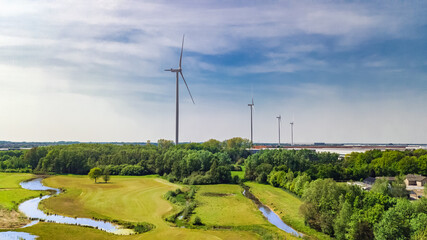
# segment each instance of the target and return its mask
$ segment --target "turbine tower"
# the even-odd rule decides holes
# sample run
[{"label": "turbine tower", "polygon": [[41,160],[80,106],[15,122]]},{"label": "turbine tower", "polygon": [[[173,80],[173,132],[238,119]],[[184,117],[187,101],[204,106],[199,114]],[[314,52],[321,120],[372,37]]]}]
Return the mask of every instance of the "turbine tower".
[{"label": "turbine tower", "polygon": [[278,143],[279,149],[281,144],[280,139],[280,133],[281,119],[281,115],[280,115],[276,117],[278,120]]},{"label": "turbine tower", "polygon": [[293,128],[294,122],[292,122],[294,121],[290,122],[291,128],[291,145],[293,146],[294,145],[293,138]]},{"label": "turbine tower", "polygon": [[253,146],[253,114],[254,102],[252,97],[252,103],[248,104],[249,108],[250,106],[251,112],[251,143]]},{"label": "turbine tower", "polygon": [[190,96],[193,103],[194,105],[195,103],[192,96],[188,86],[182,72],[182,66],[181,68],[183,51],[184,40],[184,36],[186,35],[183,35],[181,52],[180,57],[179,64],[179,68],[175,69],[172,68],[164,70],[176,73],[176,129],[175,144],[178,145],[179,141],[179,76],[180,74],[186,86]]}]

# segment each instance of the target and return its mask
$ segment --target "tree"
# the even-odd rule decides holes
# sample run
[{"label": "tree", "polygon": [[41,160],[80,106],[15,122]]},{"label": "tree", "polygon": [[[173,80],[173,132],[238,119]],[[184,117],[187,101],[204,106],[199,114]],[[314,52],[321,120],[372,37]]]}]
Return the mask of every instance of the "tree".
[{"label": "tree", "polygon": [[374,192],[379,193],[383,195],[390,196],[390,185],[387,178],[379,178],[377,179],[376,179],[374,184],[372,186],[371,191]]},{"label": "tree", "polygon": [[406,197],[408,196],[408,192],[406,189],[406,185],[404,181],[404,176],[399,176],[397,177],[396,177],[395,181],[392,182],[390,191],[391,195],[391,196],[399,198]]},{"label": "tree", "polygon": [[194,220],[193,225],[203,225],[203,224],[200,217],[198,216],[196,216]]},{"label": "tree", "polygon": [[317,179],[309,184],[308,186],[304,191],[303,198],[305,202],[301,206],[302,213],[304,216],[305,222],[309,224],[312,227],[325,233],[329,235],[333,235],[333,226],[334,220],[341,207],[339,203],[340,196],[345,194],[345,190],[343,186],[339,185],[331,179]]},{"label": "tree", "polygon": [[89,178],[93,179],[95,180],[95,184],[97,179],[98,178],[102,175],[102,171],[99,167],[95,167],[93,168],[92,168],[88,174]]},{"label": "tree", "polygon": [[174,145],[173,141],[170,140],[160,139],[158,141],[158,147],[162,150],[166,150],[170,148]]},{"label": "tree", "polygon": [[107,183],[110,179],[110,171],[108,167],[106,167],[103,172],[103,173],[102,177],[105,183]]},{"label": "tree", "polygon": [[415,212],[414,206],[408,200],[404,199],[399,199],[395,207],[391,208],[386,212],[384,214],[380,222],[375,226],[374,230],[375,238],[378,239],[390,240],[395,239],[410,239],[411,229],[410,221]]}]

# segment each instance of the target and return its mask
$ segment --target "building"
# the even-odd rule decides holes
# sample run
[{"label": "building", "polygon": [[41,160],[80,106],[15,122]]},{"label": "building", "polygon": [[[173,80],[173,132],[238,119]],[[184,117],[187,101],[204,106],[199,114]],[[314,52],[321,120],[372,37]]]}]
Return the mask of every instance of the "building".
[{"label": "building", "polygon": [[373,177],[366,177],[368,178],[364,179],[363,183],[367,184],[372,185],[374,184],[376,179]]},{"label": "building", "polygon": [[427,182],[427,177],[421,175],[409,174],[408,174],[405,179],[404,181],[405,181],[406,186],[416,186],[420,187],[424,186]]}]

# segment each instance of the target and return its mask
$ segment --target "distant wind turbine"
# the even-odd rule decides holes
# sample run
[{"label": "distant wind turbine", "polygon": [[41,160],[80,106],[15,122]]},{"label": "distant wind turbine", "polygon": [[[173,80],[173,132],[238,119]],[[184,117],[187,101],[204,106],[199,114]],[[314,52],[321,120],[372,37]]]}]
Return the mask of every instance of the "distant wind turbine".
[{"label": "distant wind turbine", "polygon": [[252,103],[247,105],[250,107],[251,111],[251,144],[253,144],[253,114],[254,102],[252,97]]},{"label": "distant wind turbine", "polygon": [[180,57],[179,64],[179,68],[175,69],[172,68],[164,70],[166,71],[175,72],[176,74],[176,131],[175,142],[177,146],[179,142],[179,74],[180,74],[186,86],[193,103],[194,104],[195,104],[194,100],[192,96],[188,86],[182,72],[182,57],[183,53],[184,37],[186,35],[183,35],[181,52]]},{"label": "distant wind turbine", "polygon": [[294,145],[293,138],[293,128],[294,122],[293,119],[290,123],[291,127],[291,145],[293,146]]},{"label": "distant wind turbine", "polygon": [[280,147],[281,144],[280,139],[280,133],[281,119],[281,115],[280,115],[276,117],[278,120],[278,146]]}]

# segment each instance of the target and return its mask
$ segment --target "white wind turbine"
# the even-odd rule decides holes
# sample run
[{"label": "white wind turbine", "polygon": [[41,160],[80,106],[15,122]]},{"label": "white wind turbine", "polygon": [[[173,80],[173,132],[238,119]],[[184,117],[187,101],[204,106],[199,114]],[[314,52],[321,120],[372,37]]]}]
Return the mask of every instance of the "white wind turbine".
[{"label": "white wind turbine", "polygon": [[253,144],[253,114],[254,102],[252,97],[252,103],[248,104],[249,108],[250,106],[251,112],[251,144]]},{"label": "white wind turbine", "polygon": [[281,144],[280,139],[280,134],[281,120],[281,115],[280,115],[276,117],[278,120],[278,143],[279,149]]},{"label": "white wind turbine", "polygon": [[183,53],[184,37],[186,35],[183,35],[181,52],[180,57],[179,64],[179,68],[175,69],[172,68],[164,70],[166,71],[175,72],[176,74],[176,129],[175,144],[178,145],[179,141],[179,74],[180,74],[186,86],[193,103],[194,105],[195,103],[192,96],[188,86],[182,72],[182,57]]},{"label": "white wind turbine", "polygon": [[291,122],[290,121],[291,129],[291,146],[295,145],[294,144],[293,139],[293,132],[294,120],[294,116]]}]

